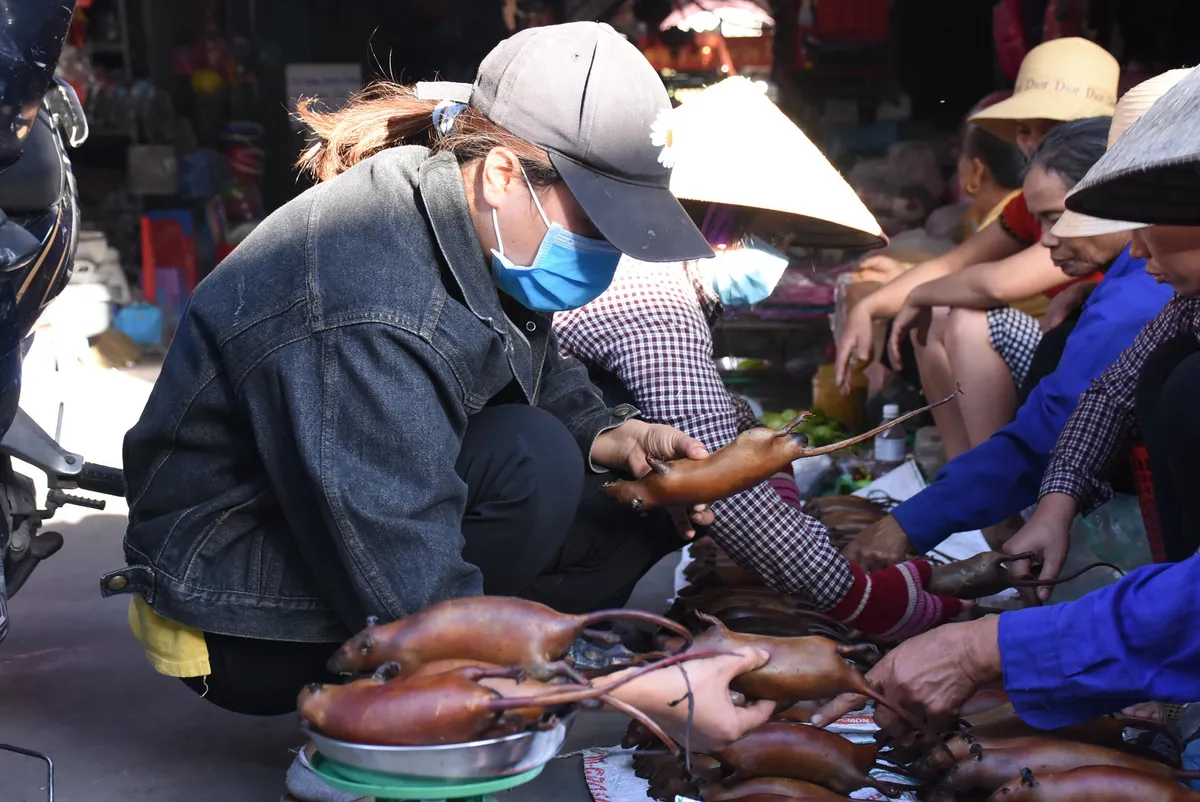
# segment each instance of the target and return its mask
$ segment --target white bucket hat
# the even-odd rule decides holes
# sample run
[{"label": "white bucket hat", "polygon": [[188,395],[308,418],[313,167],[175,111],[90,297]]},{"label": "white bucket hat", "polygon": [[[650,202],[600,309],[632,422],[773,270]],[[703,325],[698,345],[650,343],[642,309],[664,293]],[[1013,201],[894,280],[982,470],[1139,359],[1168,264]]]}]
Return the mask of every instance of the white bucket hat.
[{"label": "white bucket hat", "polygon": [[1067,198],[1069,210],[1107,219],[1128,219],[1147,225],[1200,226],[1200,70],[1192,69],[1125,132],[1088,173]]},{"label": "white bucket hat", "polygon": [[[1132,88],[1121,98],[1114,112],[1107,147],[1112,148],[1117,141],[1158,99],[1162,97],[1190,72],[1191,68],[1172,70],[1150,79]],[[1078,238],[1131,231],[1146,227],[1143,223],[1109,220],[1089,216],[1067,209],[1050,231],[1055,237]]]},{"label": "white bucket hat", "polygon": [[797,216],[797,244],[802,246],[859,249],[882,247],[887,241],[878,222],[841,175],[805,135],[754,83],[742,77],[730,77],[688,98],[672,112],[670,126],[671,190],[681,199],[772,210]]}]

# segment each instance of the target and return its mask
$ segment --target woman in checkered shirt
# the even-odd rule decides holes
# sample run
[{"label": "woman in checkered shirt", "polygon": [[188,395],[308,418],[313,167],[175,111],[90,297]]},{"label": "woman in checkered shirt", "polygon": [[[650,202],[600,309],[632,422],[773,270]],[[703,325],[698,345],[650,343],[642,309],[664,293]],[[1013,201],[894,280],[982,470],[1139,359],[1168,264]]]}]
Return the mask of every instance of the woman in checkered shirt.
[{"label": "woman in checkered shirt", "polygon": [[[759,423],[744,401],[726,392],[713,360],[712,328],[727,305],[753,305],[769,296],[787,266],[787,248],[840,236],[844,242],[881,242],[877,225],[844,181],[795,126],[784,118],[787,129],[772,132],[776,140],[789,135],[797,140],[788,152],[808,155],[802,182],[787,173],[789,166],[719,175],[708,167],[721,156],[719,143],[677,153],[674,172],[701,202],[684,204],[718,254],[717,258],[663,265],[623,258],[607,291],[583,308],[555,314],[554,327],[562,354],[582,361],[609,404],[636,406],[644,420],[669,424],[704,443],[711,453]],[[820,523],[801,512],[798,491],[790,472],[710,506],[715,519],[707,532],[739,564],[780,592],[797,595],[814,607],[865,631],[902,639],[939,624],[962,609],[958,599],[935,597],[922,589],[932,566],[918,560],[869,574],[840,556]],[[660,511],[644,517],[610,503],[598,490],[605,477],[594,475],[588,478],[569,543],[591,552],[584,559],[572,555],[570,581],[594,600],[599,592],[607,605],[624,604],[638,578],[660,559],[683,545],[667,513]],[[766,116],[779,113],[761,94],[755,102],[716,104],[714,116],[693,113],[689,128],[676,123],[676,141],[685,142],[698,131],[729,130],[730,146],[744,152],[744,129],[780,123],[757,123],[757,103]],[[759,207],[721,203],[724,198],[764,198]],[[804,215],[775,210],[804,208]],[[720,83],[706,92],[729,91]],[[704,102],[695,98],[678,110]],[[863,221],[852,226],[835,219]],[[682,194],[673,177],[672,190]]]}]

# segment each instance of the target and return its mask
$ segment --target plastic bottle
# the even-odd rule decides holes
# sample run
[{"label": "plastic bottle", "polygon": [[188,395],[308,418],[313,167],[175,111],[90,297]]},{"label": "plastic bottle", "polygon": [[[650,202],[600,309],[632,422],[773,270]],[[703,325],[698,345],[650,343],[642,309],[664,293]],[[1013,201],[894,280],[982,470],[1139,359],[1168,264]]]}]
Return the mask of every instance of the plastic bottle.
[{"label": "plastic bottle", "polygon": [[[897,425],[881,433],[874,438],[874,457],[877,477],[901,465],[905,460],[907,435],[902,425]],[[886,404],[883,409],[883,423],[894,420],[899,416],[899,404]]]}]

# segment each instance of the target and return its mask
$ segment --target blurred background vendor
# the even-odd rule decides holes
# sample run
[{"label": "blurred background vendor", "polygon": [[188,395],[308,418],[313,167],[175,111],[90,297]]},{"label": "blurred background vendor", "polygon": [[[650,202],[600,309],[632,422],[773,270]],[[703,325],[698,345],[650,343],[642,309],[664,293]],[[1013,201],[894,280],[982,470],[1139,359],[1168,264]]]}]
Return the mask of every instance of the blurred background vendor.
[{"label": "blurred background vendor", "polygon": [[[1081,394],[1121,354],[1171,297],[1173,291],[1147,274],[1145,261],[1130,255],[1131,232],[1136,224],[1094,219],[1064,211],[1067,193],[1101,157],[1105,144],[1098,136],[1097,123],[1090,120],[1062,125],[1051,132],[1031,158],[1025,185],[1030,208],[1043,224],[1042,242],[1056,264],[1069,275],[1105,274],[1086,302],[1051,373],[1035,385],[1013,422],[988,440],[948,463],[931,485],[859,535],[844,553],[869,569],[902,561],[910,549],[924,554],[955,533],[990,527],[1034,504],[1052,450]],[[1119,102],[1107,140],[1113,142],[1157,100],[1188,72],[1176,69],[1131,89]]]},{"label": "blurred background vendor", "polygon": [[[1200,227],[1196,226],[1200,195],[1195,176],[1200,163],[1200,71],[1192,70],[1127,132],[1085,178],[1067,204],[1074,212],[1150,225],[1132,232],[1132,257],[1147,259],[1150,274],[1177,293],[1108,370],[1085,392],[1060,437],[1041,489],[1043,496],[1035,521],[1008,548],[1040,552],[1046,561],[1042,576],[1055,575],[1066,551],[1066,528],[1078,508],[1089,509],[1105,495],[1104,476],[1128,447],[1137,428],[1161,458],[1151,466],[1164,530],[1176,536],[1167,559],[1179,559],[1196,549],[1196,472],[1200,441],[1195,399],[1200,387]],[[1040,730],[1066,726],[1146,701],[1189,703],[1200,698],[1200,556],[1192,555],[1179,562],[1140,567],[1116,583],[1073,602],[1008,612],[973,622],[943,627],[908,641],[887,655],[867,676],[875,689],[910,710],[938,722],[947,721],[980,686],[1001,680],[1019,718]],[[844,697],[825,707],[815,721],[825,724],[857,706],[859,699]],[[894,729],[903,728],[888,711],[878,711],[879,724]]]},{"label": "blurred background vendor", "polygon": [[[1051,260],[1048,251],[1039,245],[1041,229],[1021,194],[1010,200],[997,220],[945,255],[903,271],[883,254],[866,258],[861,267],[872,275],[894,273],[889,282],[853,306],[839,339],[836,361],[838,383],[849,390],[852,357],[865,362],[871,354],[875,321],[894,320],[889,366],[898,369],[900,339],[914,318],[933,311],[928,337],[912,347],[930,350],[917,359],[929,397],[941,397],[945,392],[926,381],[927,367],[943,362],[943,372],[952,371],[967,394],[961,402],[936,409],[933,416],[950,459],[980,443],[1010,421],[1042,332],[1036,317],[1046,310],[1045,301],[1029,306],[1024,303],[1064,290],[1072,281]],[[1012,97],[974,113],[969,122],[1031,153],[1055,125],[1090,117],[1111,115],[1116,103],[1120,70],[1118,62],[1098,44],[1079,38],[1063,38],[1040,44],[1024,58]],[[1002,282],[974,280],[983,265],[995,264],[991,276],[1003,278]],[[920,307],[907,303],[918,287],[923,291]]]}]

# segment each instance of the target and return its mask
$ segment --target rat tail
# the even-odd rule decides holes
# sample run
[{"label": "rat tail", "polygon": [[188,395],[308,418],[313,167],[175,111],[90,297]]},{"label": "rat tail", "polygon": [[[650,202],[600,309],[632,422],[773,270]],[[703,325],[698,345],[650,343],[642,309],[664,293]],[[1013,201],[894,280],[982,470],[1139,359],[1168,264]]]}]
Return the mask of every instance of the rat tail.
[{"label": "rat tail", "polygon": [[681,624],[665,617],[644,611],[624,609],[613,609],[594,612],[582,617],[583,626],[587,628],[598,622],[615,620],[630,621],[653,625],[657,628],[666,629],[684,638],[686,644],[684,648],[691,647],[693,640],[692,633]]}]

